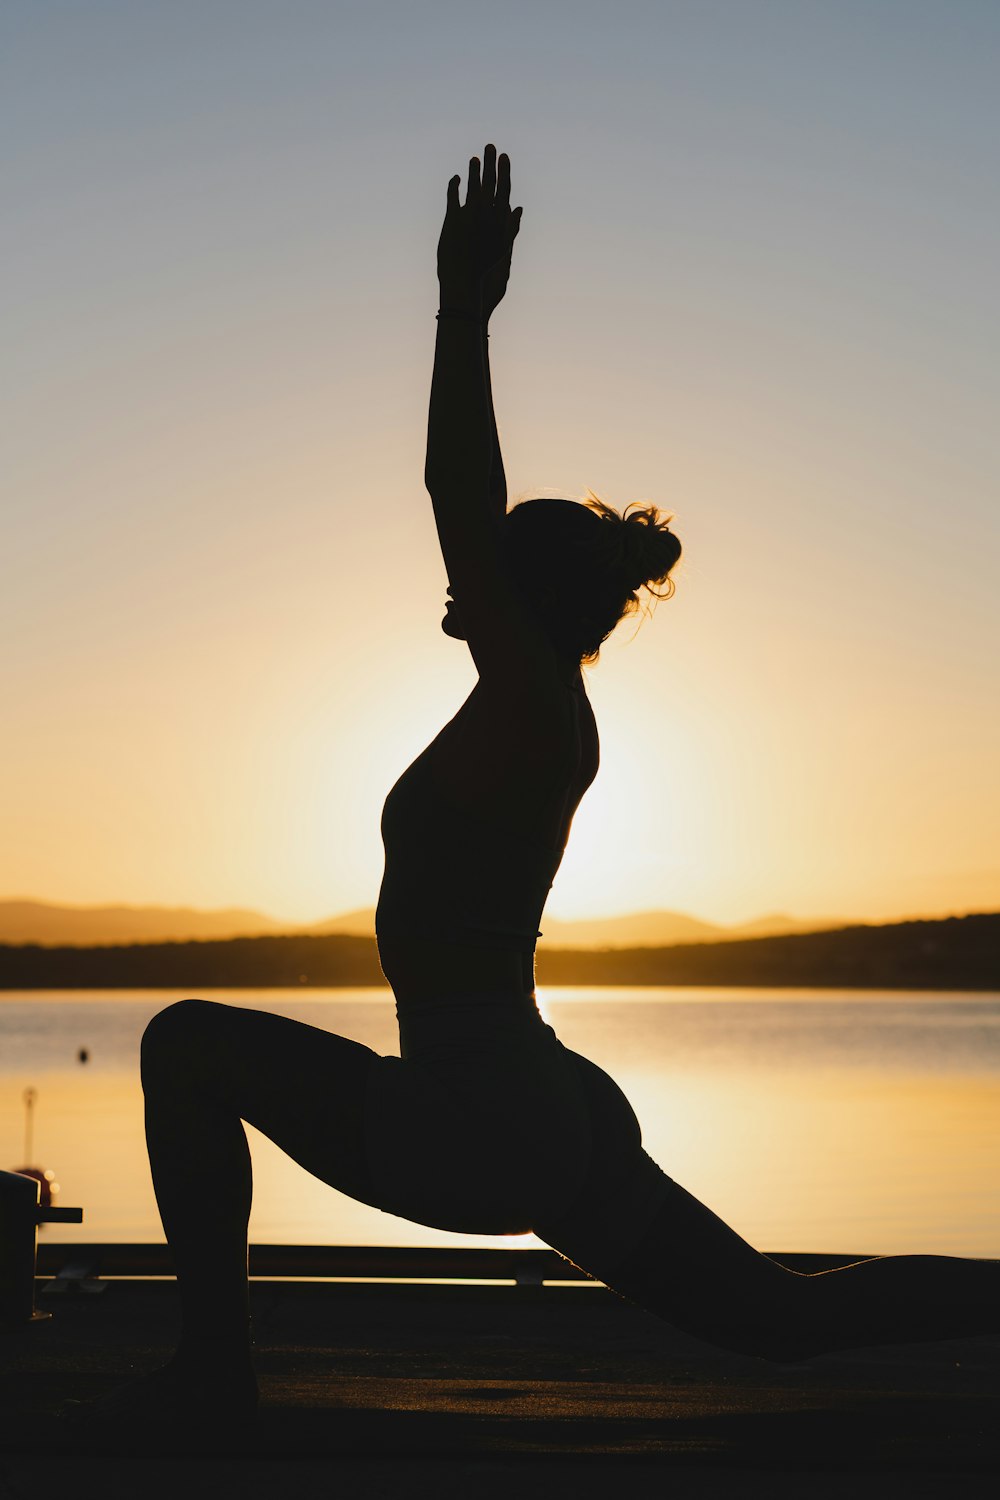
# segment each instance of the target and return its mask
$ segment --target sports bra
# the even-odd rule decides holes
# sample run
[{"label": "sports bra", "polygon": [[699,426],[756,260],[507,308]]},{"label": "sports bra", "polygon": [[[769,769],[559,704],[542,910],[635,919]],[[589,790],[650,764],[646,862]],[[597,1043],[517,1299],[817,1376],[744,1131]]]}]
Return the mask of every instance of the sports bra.
[{"label": "sports bra", "polygon": [[[378,941],[418,940],[533,954],[542,912],[566,846],[552,847],[473,816],[449,799],[436,764],[439,752],[434,741],[416,758],[391,789],[384,804],[381,826],[386,865],[375,916]],[[579,726],[575,725],[576,757],[579,761]]]},{"label": "sports bra", "polygon": [[563,854],[562,848],[550,848],[475,819],[447,799],[434,774],[432,744],[411,764],[391,789],[384,805],[381,826],[386,865],[376,911],[376,935],[381,942],[397,939],[429,940],[463,946],[496,948],[533,954],[542,911]]}]

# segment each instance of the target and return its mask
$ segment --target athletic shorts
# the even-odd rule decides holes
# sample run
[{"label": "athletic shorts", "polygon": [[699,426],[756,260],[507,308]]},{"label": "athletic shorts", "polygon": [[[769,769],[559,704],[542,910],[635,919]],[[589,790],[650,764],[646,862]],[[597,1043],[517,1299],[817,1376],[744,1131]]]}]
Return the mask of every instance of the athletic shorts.
[{"label": "athletic shorts", "polygon": [[621,1090],[602,1069],[562,1045],[530,996],[472,996],[399,1008],[401,1057],[379,1057],[369,1071],[364,1110],[364,1133],[370,1200],[386,1211],[431,1227],[466,1233],[519,1235],[531,1231],[597,1277],[638,1242],[673,1185],[642,1148],[639,1122]]}]

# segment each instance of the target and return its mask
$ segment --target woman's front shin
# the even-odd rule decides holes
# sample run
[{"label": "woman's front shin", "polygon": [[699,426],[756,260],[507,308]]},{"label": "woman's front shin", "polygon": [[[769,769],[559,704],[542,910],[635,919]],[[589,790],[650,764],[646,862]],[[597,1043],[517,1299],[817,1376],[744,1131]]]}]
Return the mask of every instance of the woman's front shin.
[{"label": "woman's front shin", "polygon": [[242,1120],[224,1108],[146,1084],[146,1137],[156,1200],[176,1271],[181,1304],[181,1348],[191,1350],[203,1345],[245,1351],[250,1345],[247,1267],[247,1233],[252,1191],[251,1161]]}]

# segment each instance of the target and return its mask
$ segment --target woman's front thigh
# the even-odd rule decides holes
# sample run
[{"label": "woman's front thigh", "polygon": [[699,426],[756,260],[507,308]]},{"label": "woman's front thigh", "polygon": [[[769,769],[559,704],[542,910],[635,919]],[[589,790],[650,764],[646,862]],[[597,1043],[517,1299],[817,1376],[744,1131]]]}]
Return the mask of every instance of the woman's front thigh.
[{"label": "woman's front thigh", "polygon": [[348,1194],[368,1202],[370,1188],[364,1136],[365,1101],[372,1069],[383,1060],[373,1050],[359,1043],[301,1022],[259,1010],[190,998],[167,1007],[150,1021],[142,1040],[142,1079],[148,1106],[155,1109],[158,1098],[173,1107],[187,1100],[190,1107],[217,1105],[253,1125],[314,1176]]}]

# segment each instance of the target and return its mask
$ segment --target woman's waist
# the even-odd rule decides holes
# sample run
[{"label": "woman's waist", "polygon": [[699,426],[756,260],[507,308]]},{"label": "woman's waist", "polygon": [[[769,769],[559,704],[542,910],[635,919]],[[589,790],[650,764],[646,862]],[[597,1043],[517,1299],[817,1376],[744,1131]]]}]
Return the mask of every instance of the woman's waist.
[{"label": "woman's waist", "polygon": [[435,936],[388,936],[383,932],[378,935],[379,957],[383,971],[400,1005],[419,1004],[475,995],[499,998],[534,996],[534,950],[518,950],[507,947],[456,942]]},{"label": "woman's waist", "polygon": [[554,1034],[542,1017],[533,994],[501,993],[486,991],[396,1001],[401,1054],[405,1058],[441,1064],[454,1071],[456,1065],[470,1080],[483,1069],[510,1074],[511,1066],[520,1069],[526,1056],[536,1053],[541,1043],[543,1052],[555,1041]]},{"label": "woman's waist", "polygon": [[465,882],[456,879],[444,886],[428,870],[420,882],[412,871],[406,881],[401,880],[398,869],[393,875],[387,864],[376,910],[375,926],[380,948],[430,948],[490,953],[532,954],[539,934],[538,925],[548,887],[532,896],[523,890],[515,902],[507,889],[485,890],[481,872],[472,872]]}]

